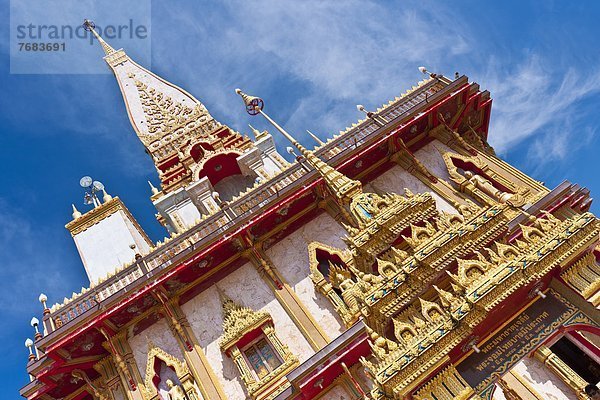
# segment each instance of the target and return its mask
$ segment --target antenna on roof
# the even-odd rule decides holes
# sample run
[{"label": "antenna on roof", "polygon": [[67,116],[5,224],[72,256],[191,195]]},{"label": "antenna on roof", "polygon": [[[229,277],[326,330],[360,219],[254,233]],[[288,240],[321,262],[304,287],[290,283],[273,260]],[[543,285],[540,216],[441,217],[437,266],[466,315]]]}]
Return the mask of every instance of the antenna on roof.
[{"label": "antenna on roof", "polygon": [[85,176],[80,179],[80,186],[85,189],[84,200],[84,204],[88,205],[93,204],[94,207],[97,207],[101,205],[101,203],[97,195],[98,192],[104,191],[104,186],[101,182],[97,181],[93,181],[90,176]]}]

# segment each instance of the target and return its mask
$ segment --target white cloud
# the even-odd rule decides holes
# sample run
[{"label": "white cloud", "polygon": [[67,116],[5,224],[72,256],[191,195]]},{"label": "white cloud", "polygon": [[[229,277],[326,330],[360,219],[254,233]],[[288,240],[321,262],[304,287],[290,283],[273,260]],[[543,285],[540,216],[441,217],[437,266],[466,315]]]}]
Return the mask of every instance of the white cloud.
[{"label": "white cloud", "polygon": [[[225,122],[243,129],[246,119],[239,100],[233,93],[233,88],[239,86],[251,93],[264,96],[269,110],[299,136],[307,128],[331,135],[360,117],[353,106],[359,102],[375,108],[410,87],[423,77],[416,68],[424,63],[432,67],[442,64],[445,58],[466,53],[471,45],[459,18],[452,18],[452,12],[439,6],[431,7],[428,3],[400,4],[392,7],[374,2],[349,0],[344,2],[315,2],[265,1],[259,5],[249,2],[231,2],[215,13],[207,11],[200,25],[194,16],[166,10],[197,42],[195,52],[185,51],[186,57],[183,62],[173,55],[182,53],[182,48],[163,47],[159,44],[153,51],[163,69],[174,75],[177,70],[185,80],[189,90],[196,94],[201,87],[201,98],[212,112],[225,115]],[[160,26],[153,26],[153,34],[171,44],[180,39]],[[293,93],[286,93],[282,88],[297,85]],[[291,104],[294,109],[284,111]]]},{"label": "white cloud", "polygon": [[74,252],[73,246],[68,246],[62,241],[42,226],[38,226],[13,206],[9,206],[5,200],[0,197],[0,253],[2,257],[0,272],[0,290],[3,294],[0,298],[0,308],[3,312],[3,317],[11,320],[12,324],[3,324],[0,330],[0,336],[4,335],[10,330],[15,329],[14,324],[28,324],[30,318],[35,315],[40,317],[42,309],[36,298],[42,291],[48,295],[51,302],[59,300],[69,293],[64,290],[73,283],[68,277],[73,274],[65,270],[78,256],[69,254]]},{"label": "white cloud", "polygon": [[[489,65],[487,74],[482,80],[492,93],[494,100],[490,131],[491,143],[502,153],[517,145],[530,136],[538,135],[529,154],[540,160],[554,161],[565,158],[568,142],[577,117],[575,107],[582,100],[600,91],[600,70],[585,74],[573,68],[568,68],[566,72],[554,71],[548,57],[543,58],[537,55],[529,55],[523,63],[511,68],[500,66],[498,60],[492,60]],[[575,148],[571,146],[571,151]]]},{"label": "white cloud", "polygon": [[[482,87],[490,90],[494,101],[490,131],[491,142],[502,154],[532,135],[542,136],[548,126],[561,126],[575,104],[600,89],[600,72],[585,74],[574,68],[563,71],[555,69],[549,54],[539,55],[533,51],[526,51],[520,62],[515,63],[502,56],[511,50],[501,45],[491,49],[483,48],[485,42],[476,42],[470,38],[478,36],[454,10],[427,3],[403,3],[390,7],[376,2],[351,0],[343,3],[268,1],[259,6],[246,2],[231,2],[216,10],[210,9],[200,24],[193,14],[170,11],[178,25],[190,33],[190,39],[198,39],[194,47],[186,40],[187,51],[171,45],[179,39],[179,32],[169,33],[161,25],[153,27],[154,35],[161,36],[154,50],[162,69],[184,81],[187,89],[198,95],[223,122],[243,131],[248,119],[232,89],[239,86],[266,99],[268,111],[298,137],[311,143],[303,132],[309,128],[324,137],[333,134],[361,117],[354,109],[354,104],[361,103],[370,108],[375,108],[411,86],[422,77],[415,68],[422,64],[435,71],[453,70],[459,64],[470,75],[479,75]],[[535,142],[536,149],[552,141],[548,139]],[[187,56],[183,61],[177,57],[183,50]],[[489,53],[496,54],[490,61],[486,61]],[[275,134],[279,144],[284,142]]]}]

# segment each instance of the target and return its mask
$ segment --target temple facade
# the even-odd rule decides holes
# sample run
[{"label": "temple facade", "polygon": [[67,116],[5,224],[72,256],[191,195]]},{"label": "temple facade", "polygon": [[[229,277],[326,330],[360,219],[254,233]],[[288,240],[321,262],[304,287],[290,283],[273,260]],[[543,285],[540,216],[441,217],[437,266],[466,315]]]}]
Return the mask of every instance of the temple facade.
[{"label": "temple facade", "polygon": [[123,49],[116,50],[98,36],[90,20],[84,26],[95,35],[116,78],[134,131],[156,166],[157,180],[150,183],[150,198],[168,235],[163,241],[152,243],[123,200],[105,193],[85,214],[73,207],[73,220],[67,223],[90,281],[89,287],[52,306],[42,293],[41,323],[34,319],[35,339],[27,341],[29,382],[19,393],[29,400],[413,399],[418,400],[480,399],[596,399],[600,377],[600,245],[600,221],[588,211],[591,201],[588,189],[566,181],[551,189],[497,157],[487,140],[492,101],[489,93],[463,75],[453,79],[421,69],[428,78],[375,111],[360,110],[365,118],[324,141],[314,136],[316,147],[309,151],[270,117],[267,101],[238,89],[240,109],[267,123],[273,134],[283,135],[295,149],[294,163],[282,158],[269,131],[250,128],[253,139],[215,120],[197,98],[134,62]]}]

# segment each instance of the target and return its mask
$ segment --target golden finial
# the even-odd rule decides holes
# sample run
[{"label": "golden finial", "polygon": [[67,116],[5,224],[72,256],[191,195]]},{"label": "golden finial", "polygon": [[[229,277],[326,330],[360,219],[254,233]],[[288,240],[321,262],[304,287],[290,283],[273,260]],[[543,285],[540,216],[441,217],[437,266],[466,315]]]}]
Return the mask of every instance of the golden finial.
[{"label": "golden finial", "polygon": [[101,45],[106,55],[109,55],[115,53],[115,50],[107,43],[102,38],[96,31],[95,28],[96,27],[94,22],[90,20],[86,19],[85,18],[83,25],[83,26],[86,31],[90,31],[94,35]]},{"label": "golden finial", "polygon": [[224,317],[223,319],[226,320],[229,315],[234,311],[243,307],[236,303],[228,296],[217,286],[216,287],[220,300],[223,311]]},{"label": "golden finial", "polygon": [[263,111],[264,105],[264,101],[260,98],[255,96],[251,96],[243,92],[239,89],[235,89],[236,93],[242,97],[248,114],[253,115],[261,114],[270,123],[289,141],[297,148],[311,166],[317,170],[324,179],[332,193],[335,196],[344,203],[348,204],[355,194],[362,192],[362,186],[360,182],[347,177],[327,164],[303,146],[290,134],[272,119]]},{"label": "golden finial", "polygon": [[324,143],[324,142],[309,130],[306,130],[306,131],[319,145],[323,145]]}]

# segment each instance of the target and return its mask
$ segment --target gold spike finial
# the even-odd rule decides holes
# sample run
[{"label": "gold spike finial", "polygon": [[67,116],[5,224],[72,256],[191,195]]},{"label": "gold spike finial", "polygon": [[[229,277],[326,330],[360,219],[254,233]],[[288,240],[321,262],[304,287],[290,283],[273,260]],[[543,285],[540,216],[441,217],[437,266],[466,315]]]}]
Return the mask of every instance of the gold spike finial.
[{"label": "gold spike finial", "polygon": [[349,203],[355,194],[362,192],[362,186],[360,182],[349,178],[333,168],[319,158],[312,152],[305,148],[290,134],[266,114],[263,110],[264,106],[264,102],[261,98],[249,95],[243,92],[239,89],[235,89],[236,93],[242,97],[247,111],[250,115],[256,115],[260,113],[270,123],[289,141],[299,150],[309,164],[318,171],[324,179],[332,193],[335,196],[344,203]]},{"label": "gold spike finial", "polygon": [[95,29],[95,24],[92,20],[85,19],[83,25],[83,26],[86,31],[90,31],[94,35],[101,45],[106,55],[109,55],[115,53],[115,50],[107,43],[104,40],[97,32]]},{"label": "gold spike finial", "polygon": [[323,141],[314,134],[309,130],[306,130],[309,135],[320,145],[322,145],[324,144]]},{"label": "gold spike finial", "polygon": [[220,299],[221,305],[223,310],[224,318],[225,319],[234,311],[243,307],[236,303],[226,294],[217,286],[216,287]]}]

